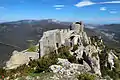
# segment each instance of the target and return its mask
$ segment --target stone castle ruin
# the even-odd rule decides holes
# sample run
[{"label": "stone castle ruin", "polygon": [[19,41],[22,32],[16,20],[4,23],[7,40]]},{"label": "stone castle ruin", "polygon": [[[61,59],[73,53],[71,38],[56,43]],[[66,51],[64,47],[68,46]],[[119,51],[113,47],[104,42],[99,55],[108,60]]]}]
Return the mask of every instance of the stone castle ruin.
[{"label": "stone castle ruin", "polygon": [[84,32],[84,24],[81,22],[75,22],[77,23],[73,23],[70,27],[70,29],[58,29],[47,31],[43,33],[43,37],[41,38],[39,42],[40,44],[40,54],[41,56],[45,55],[45,54],[50,52],[54,50],[56,50],[63,45],[65,46],[69,46],[71,47],[78,44],[81,45],[83,45],[79,43],[82,43],[84,41],[85,44],[89,44],[90,43],[88,38],[86,32]]},{"label": "stone castle ruin", "polygon": [[[16,68],[21,65],[24,64],[28,64],[30,60],[29,61],[30,56],[32,59],[37,59],[53,51],[57,51],[55,52],[58,53],[58,48],[60,48],[62,46],[67,46],[71,47],[70,51],[70,54],[73,55],[75,54],[76,58],[76,60],[83,62],[80,64],[71,63],[70,67],[71,66],[74,66],[69,68],[71,69],[66,70],[66,72],[71,72],[71,70],[76,69],[77,72],[79,72],[78,70],[82,70],[80,72],[85,71],[87,71],[85,67],[89,67],[89,70],[94,72],[94,73],[99,75],[100,76],[101,76],[100,65],[100,59],[99,54],[101,54],[101,50],[102,51],[98,45],[98,44],[93,38],[94,42],[93,44],[92,38],[88,37],[85,31],[84,30],[84,24],[81,22],[75,22],[77,23],[73,23],[70,27],[70,29],[60,29],[50,30],[43,33],[43,37],[40,39],[39,44],[39,54],[36,50],[36,52],[30,52],[26,50],[21,52],[15,51],[14,51],[12,56],[11,56],[10,60],[6,62],[6,69],[12,69]],[[108,57],[108,63],[110,63],[111,69],[111,71],[113,67],[114,69],[114,59],[117,58],[112,51],[110,51]],[[71,50],[74,46],[74,45],[78,45],[78,49],[73,52]],[[65,59],[59,59],[59,61],[61,61],[67,65],[66,62],[70,63]],[[99,44],[103,44],[103,43],[102,39],[100,39],[98,40]],[[52,68],[54,66],[53,64]],[[74,70],[73,72],[75,72]],[[58,65],[57,66],[58,68]]]}]

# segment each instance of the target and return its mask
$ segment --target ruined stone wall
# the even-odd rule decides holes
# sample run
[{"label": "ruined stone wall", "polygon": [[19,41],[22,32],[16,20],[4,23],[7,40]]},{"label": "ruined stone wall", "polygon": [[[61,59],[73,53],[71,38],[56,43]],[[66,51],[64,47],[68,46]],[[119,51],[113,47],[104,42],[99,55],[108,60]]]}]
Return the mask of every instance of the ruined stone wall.
[{"label": "ruined stone wall", "polygon": [[53,31],[48,31],[43,34],[43,36],[40,41],[40,48],[41,56],[45,55],[45,52],[47,54],[48,53],[52,50],[53,50],[54,47],[55,49],[55,41],[56,43],[55,33],[58,31],[56,30],[51,30]]},{"label": "ruined stone wall", "polygon": [[44,32],[43,36],[40,41],[40,48],[41,56],[42,56],[52,51],[53,50],[55,50],[62,45],[65,45],[66,39],[67,41],[70,36],[72,31],[71,31],[68,29],[61,29],[63,30],[55,29],[57,30],[52,30],[45,32]]},{"label": "ruined stone wall", "polygon": [[[83,44],[82,43],[82,40],[86,42],[84,43],[89,43],[89,41],[87,35],[84,31],[84,26],[82,22],[76,22],[78,23],[73,23],[72,26],[72,30],[68,29],[60,29],[52,30],[45,32],[44,32],[43,36],[40,41],[40,48],[41,56],[42,56],[50,52],[59,48],[60,46],[61,48],[61,45],[69,46],[73,46],[78,44],[78,40],[78,38],[80,42],[79,43]],[[74,34],[74,36],[73,40],[70,40],[70,37],[73,36]]]}]

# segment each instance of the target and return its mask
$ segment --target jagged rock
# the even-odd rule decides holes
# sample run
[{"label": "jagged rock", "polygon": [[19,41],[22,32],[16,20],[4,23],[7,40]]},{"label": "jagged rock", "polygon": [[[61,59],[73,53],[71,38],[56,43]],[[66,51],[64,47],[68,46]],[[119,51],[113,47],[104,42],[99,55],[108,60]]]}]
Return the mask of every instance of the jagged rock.
[{"label": "jagged rock", "polygon": [[59,80],[59,78],[55,75],[52,77],[50,78],[53,80]]},{"label": "jagged rock", "polygon": [[96,75],[97,74],[101,76],[100,65],[100,60],[98,54],[99,50],[94,46],[93,45],[89,45],[85,48],[84,52],[85,50],[86,59],[89,59],[87,60],[88,62],[88,63],[92,68]]},{"label": "jagged rock", "polygon": [[119,58],[115,55],[114,54],[112,50],[108,53],[108,62],[110,65],[112,71],[112,68],[114,68],[114,59],[118,59]]},{"label": "jagged rock", "polygon": [[27,76],[26,79],[27,80],[34,80],[31,76]]},{"label": "jagged rock", "polygon": [[91,71],[91,67],[84,61],[83,60],[83,64],[86,70],[84,71],[88,71],[86,72]]},{"label": "jagged rock", "polygon": [[62,68],[62,66],[58,65],[53,65],[51,67],[50,65],[50,69],[54,72],[52,73],[58,73]]},{"label": "jagged rock", "polygon": [[76,51],[75,50],[76,56],[77,61],[78,60],[82,60],[81,59],[86,61],[88,65],[92,68],[95,73],[96,74],[101,75],[100,66],[100,60],[98,54],[98,52],[100,52],[99,48],[93,45],[90,45],[89,43],[89,45],[85,47],[81,45],[81,47],[80,45]]},{"label": "jagged rock", "polygon": [[68,60],[69,59],[64,59],[58,58],[58,63],[56,64],[60,64],[65,67],[69,67],[70,63]]},{"label": "jagged rock", "polygon": [[86,33],[87,32],[83,32],[82,34],[83,40],[84,43],[85,41],[85,44],[89,44],[90,43],[89,38]]},{"label": "jagged rock", "polygon": [[41,77],[37,76],[36,79],[39,80],[40,78]]},{"label": "jagged rock", "polygon": [[71,63],[66,59],[64,59],[58,58],[58,65],[54,65],[50,66],[50,69],[55,73],[59,73],[59,74],[67,76],[68,78],[74,76],[76,74],[78,74],[90,71],[92,69],[88,66],[90,65],[86,65],[88,64],[84,62],[84,65],[81,64]]},{"label": "jagged rock", "polygon": [[75,52],[77,56],[76,55],[76,59],[83,59],[82,55],[83,57],[84,46],[82,46],[78,47],[78,48]]}]

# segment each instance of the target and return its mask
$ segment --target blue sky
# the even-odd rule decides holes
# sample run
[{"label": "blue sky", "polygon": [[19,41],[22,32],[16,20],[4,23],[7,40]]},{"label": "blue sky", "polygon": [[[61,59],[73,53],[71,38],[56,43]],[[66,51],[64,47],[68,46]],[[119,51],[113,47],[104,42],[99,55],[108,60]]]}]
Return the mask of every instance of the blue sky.
[{"label": "blue sky", "polygon": [[28,19],[38,19],[36,20],[45,19],[55,19],[63,21],[77,21],[81,20],[87,23],[120,23],[120,0],[0,0],[0,22],[11,21],[21,20]]}]

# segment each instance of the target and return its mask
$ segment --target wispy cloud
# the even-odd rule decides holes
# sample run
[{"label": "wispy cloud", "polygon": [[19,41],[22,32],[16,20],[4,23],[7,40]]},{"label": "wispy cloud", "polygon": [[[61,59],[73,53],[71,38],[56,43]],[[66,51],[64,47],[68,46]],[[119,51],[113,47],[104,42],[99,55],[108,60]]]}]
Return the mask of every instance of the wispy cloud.
[{"label": "wispy cloud", "polygon": [[113,4],[120,3],[120,1],[109,1],[107,2],[101,2],[101,4],[112,4],[115,3]]},{"label": "wispy cloud", "polygon": [[116,14],[118,12],[116,11],[108,11],[112,14]]},{"label": "wispy cloud", "polygon": [[83,7],[92,5],[99,4],[119,4],[120,2],[120,1],[114,1],[102,2],[98,2],[98,3],[90,1],[91,0],[84,0],[74,5],[77,7]]},{"label": "wispy cloud", "polygon": [[57,8],[61,8],[65,6],[63,5],[54,5],[53,7]]},{"label": "wispy cloud", "polygon": [[63,5],[56,5],[52,6],[57,10],[60,10],[64,7],[66,6]]},{"label": "wispy cloud", "polygon": [[78,7],[91,6],[89,5],[97,4],[88,0],[83,0],[83,1],[76,4],[75,6]]},{"label": "wispy cloud", "polygon": [[102,11],[106,11],[108,9],[105,7],[100,7],[101,12]]},{"label": "wispy cloud", "polygon": [[63,8],[54,8],[57,10],[61,10]]}]

